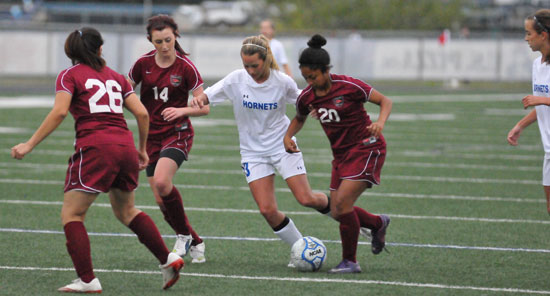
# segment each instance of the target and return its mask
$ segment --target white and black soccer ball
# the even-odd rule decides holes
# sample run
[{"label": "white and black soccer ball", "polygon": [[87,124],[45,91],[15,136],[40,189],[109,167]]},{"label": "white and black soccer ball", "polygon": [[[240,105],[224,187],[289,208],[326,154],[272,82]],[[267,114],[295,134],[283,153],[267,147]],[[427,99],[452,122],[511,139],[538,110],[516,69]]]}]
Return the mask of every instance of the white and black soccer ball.
[{"label": "white and black soccer ball", "polygon": [[315,271],[319,270],[322,266],[323,262],[326,260],[327,252],[326,248],[322,241],[317,238],[309,236],[306,236],[299,240],[294,243],[291,249],[291,262],[297,270],[302,271]]}]

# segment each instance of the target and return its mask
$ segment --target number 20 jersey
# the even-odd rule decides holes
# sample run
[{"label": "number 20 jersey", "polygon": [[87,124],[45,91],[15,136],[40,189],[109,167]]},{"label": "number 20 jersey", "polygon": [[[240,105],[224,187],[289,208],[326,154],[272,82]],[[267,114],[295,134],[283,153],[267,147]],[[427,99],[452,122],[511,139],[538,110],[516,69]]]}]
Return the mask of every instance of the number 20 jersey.
[{"label": "number 20 jersey", "polygon": [[150,124],[149,137],[153,139],[162,138],[169,134],[174,133],[174,124],[188,124],[190,130],[192,130],[190,121],[188,117],[181,118],[176,121],[169,122],[165,121],[161,114],[164,109],[170,107],[180,108],[187,107],[189,92],[203,85],[203,81],[198,71],[192,62],[186,57],[177,52],[175,62],[170,66],[166,68],[162,68],[157,65],[155,61],[155,57],[156,49],[139,58],[134,64],[129,72],[129,77],[136,85],[141,83],[140,94],[140,99],[149,112],[150,120]]},{"label": "number 20 jersey", "polygon": [[84,64],[77,64],[60,72],[56,81],[56,92],[66,92],[72,96],[69,110],[74,119],[76,135],[75,146],[79,147],[91,145],[110,144],[134,145],[132,133],[127,127],[123,114],[123,100],[134,91],[132,87],[125,77],[106,66],[99,72]]},{"label": "number 20 jersey", "polygon": [[[338,158],[355,145],[361,145],[363,139],[366,139],[371,136],[366,127],[370,125],[371,121],[364,107],[364,103],[369,99],[372,87],[360,80],[347,76],[342,75],[330,74],[332,85],[330,91],[327,95],[320,97],[316,96],[311,86],[306,87],[299,96],[296,103],[298,113],[302,115],[308,115],[310,104],[317,111],[321,125],[330,142],[334,157]],[[384,139],[381,137],[378,142],[384,143]]]}]

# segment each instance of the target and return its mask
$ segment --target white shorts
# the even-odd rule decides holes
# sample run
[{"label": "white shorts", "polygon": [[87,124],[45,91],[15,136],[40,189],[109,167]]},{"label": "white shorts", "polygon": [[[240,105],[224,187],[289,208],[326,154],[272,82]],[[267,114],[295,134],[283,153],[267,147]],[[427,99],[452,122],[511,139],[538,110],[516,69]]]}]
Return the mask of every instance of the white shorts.
[{"label": "white shorts", "polygon": [[276,169],[283,179],[302,174],[306,174],[306,170],[303,159],[302,153],[289,153],[285,152],[283,153],[271,156],[251,158],[247,158],[246,161],[242,160],[241,166],[246,177],[247,182],[249,183],[258,179],[275,174]]},{"label": "white shorts", "polygon": [[545,154],[543,165],[542,184],[544,186],[550,186],[550,154]]}]

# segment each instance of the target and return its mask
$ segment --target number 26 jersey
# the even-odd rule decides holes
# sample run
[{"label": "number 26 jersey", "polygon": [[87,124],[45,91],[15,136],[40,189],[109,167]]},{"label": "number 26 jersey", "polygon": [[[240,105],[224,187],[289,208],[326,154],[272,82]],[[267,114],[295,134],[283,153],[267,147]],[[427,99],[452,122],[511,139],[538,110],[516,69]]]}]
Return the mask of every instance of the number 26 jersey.
[{"label": "number 26 jersey", "polygon": [[77,64],[60,72],[56,80],[56,92],[66,92],[72,96],[69,110],[74,119],[76,135],[75,143],[76,147],[105,144],[115,144],[134,145],[132,133],[127,127],[123,114],[123,100],[135,91],[125,77],[106,66],[99,72],[84,64]]}]

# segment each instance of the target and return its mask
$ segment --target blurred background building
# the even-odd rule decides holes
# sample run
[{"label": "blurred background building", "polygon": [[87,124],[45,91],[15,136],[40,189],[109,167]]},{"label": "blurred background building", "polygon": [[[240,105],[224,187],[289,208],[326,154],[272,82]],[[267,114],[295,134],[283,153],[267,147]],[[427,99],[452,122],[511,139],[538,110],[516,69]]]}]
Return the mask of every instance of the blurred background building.
[{"label": "blurred background building", "polygon": [[[152,48],[145,38],[145,22],[152,14],[170,14],[178,22],[182,35],[181,42],[205,77],[216,79],[241,66],[238,56],[240,42],[244,37],[258,33],[259,22],[267,17],[273,19],[276,25],[278,39],[283,42],[291,61],[295,61],[311,35],[319,32],[328,37],[327,49],[333,57],[334,71],[369,79],[439,80],[452,78],[462,80],[529,80],[532,54],[523,40],[523,19],[540,8],[550,7],[550,0],[344,0],[278,0],[239,1],[161,0],[75,1],[36,0],[1,0],[0,5],[0,54],[5,62],[0,63],[0,77],[7,75],[54,75],[68,64],[62,49],[67,32],[83,26],[93,26],[99,29],[106,39],[105,53],[108,64],[125,74],[135,59]],[[298,73],[297,64],[292,62],[293,73]],[[444,30],[449,38],[439,38]]]}]

